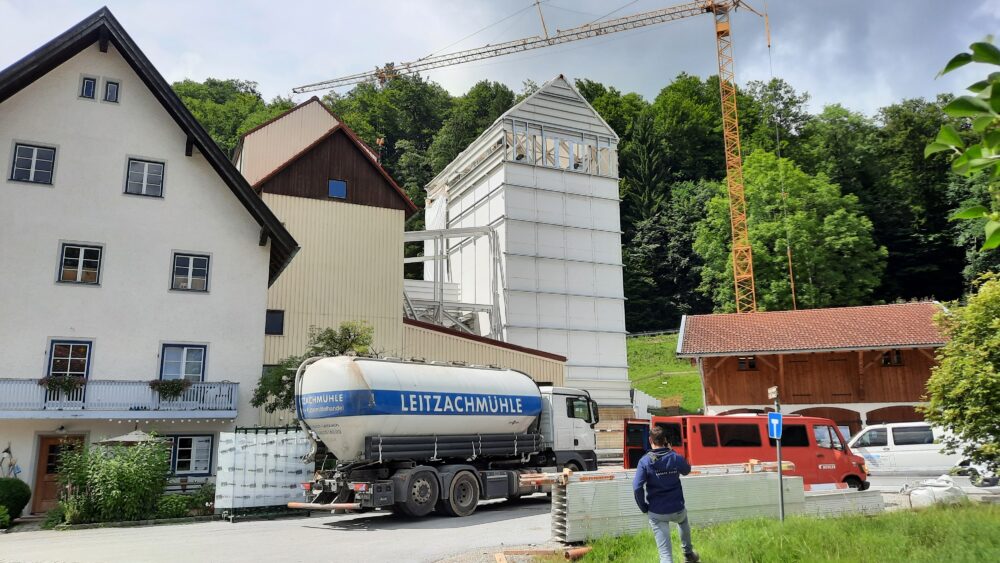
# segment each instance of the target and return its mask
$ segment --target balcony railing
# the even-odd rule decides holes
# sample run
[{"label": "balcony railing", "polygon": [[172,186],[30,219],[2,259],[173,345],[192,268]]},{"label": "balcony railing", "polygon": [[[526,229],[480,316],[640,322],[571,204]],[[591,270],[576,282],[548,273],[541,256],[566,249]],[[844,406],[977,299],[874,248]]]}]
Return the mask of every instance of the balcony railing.
[{"label": "balcony railing", "polygon": [[70,392],[49,389],[40,385],[37,379],[0,379],[0,417],[11,418],[10,411],[43,411],[47,413],[56,413],[60,411],[77,411],[106,416],[109,412],[122,413],[139,418],[170,415],[174,417],[182,413],[196,417],[200,411],[206,416],[223,416],[227,413],[235,416],[238,404],[238,382],[212,382],[194,383],[176,399],[163,398],[149,386],[148,381],[87,380],[83,386]]}]

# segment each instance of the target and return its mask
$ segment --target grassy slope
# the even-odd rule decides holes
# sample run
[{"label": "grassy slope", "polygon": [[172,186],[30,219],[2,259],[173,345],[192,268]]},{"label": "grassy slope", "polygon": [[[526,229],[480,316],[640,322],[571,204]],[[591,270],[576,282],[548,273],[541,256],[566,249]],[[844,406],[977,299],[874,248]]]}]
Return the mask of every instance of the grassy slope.
[{"label": "grassy slope", "polygon": [[[1000,505],[967,504],[953,507],[936,507],[919,511],[901,511],[872,517],[852,516],[832,519],[792,518],[782,524],[773,520],[749,520],[702,528],[694,528],[692,542],[704,562],[835,562],[877,561],[884,562],[1000,561]],[[646,562],[658,560],[655,542],[649,530],[638,535],[598,540],[590,544],[595,548],[582,562]],[[673,525],[674,561],[683,561],[676,529]]]},{"label": "grassy slope", "polygon": [[669,334],[656,336],[630,338],[626,339],[629,367],[629,375],[634,387],[656,398],[682,397],[681,407],[689,412],[695,412],[702,407],[702,391],[697,371],[688,360],[675,358],[678,334]]}]

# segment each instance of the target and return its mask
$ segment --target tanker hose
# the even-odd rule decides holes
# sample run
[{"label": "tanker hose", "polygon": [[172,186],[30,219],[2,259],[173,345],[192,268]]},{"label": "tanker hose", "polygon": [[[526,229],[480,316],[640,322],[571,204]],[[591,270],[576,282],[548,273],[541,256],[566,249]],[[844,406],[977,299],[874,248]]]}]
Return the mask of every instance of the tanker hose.
[{"label": "tanker hose", "polygon": [[311,428],[303,415],[299,399],[301,391],[301,380],[306,368],[313,363],[324,358],[321,356],[309,358],[303,361],[298,368],[295,375],[294,386],[294,397],[296,416],[302,428],[306,431],[311,443],[311,447],[309,452],[302,460],[308,463],[314,460],[318,449],[318,436]]}]

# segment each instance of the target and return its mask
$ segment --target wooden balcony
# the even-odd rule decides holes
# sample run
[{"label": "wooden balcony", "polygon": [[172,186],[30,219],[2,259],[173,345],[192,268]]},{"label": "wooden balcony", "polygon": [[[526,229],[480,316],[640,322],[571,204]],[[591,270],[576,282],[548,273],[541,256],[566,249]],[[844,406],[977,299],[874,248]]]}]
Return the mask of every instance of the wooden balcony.
[{"label": "wooden balcony", "polygon": [[0,419],[102,419],[115,418],[154,419],[235,418],[238,410],[238,382],[210,382],[194,383],[177,399],[166,399],[150,388],[147,381],[105,380],[89,380],[80,388],[71,392],[51,391],[40,385],[38,379],[0,379]]}]

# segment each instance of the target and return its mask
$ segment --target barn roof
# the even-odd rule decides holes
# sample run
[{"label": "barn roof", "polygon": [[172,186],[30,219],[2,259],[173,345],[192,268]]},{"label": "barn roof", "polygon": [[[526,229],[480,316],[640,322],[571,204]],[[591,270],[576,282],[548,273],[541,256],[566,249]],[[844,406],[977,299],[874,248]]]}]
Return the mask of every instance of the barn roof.
[{"label": "barn roof", "polygon": [[684,357],[721,356],[744,354],[765,354],[932,347],[942,346],[946,340],[933,321],[933,316],[945,309],[937,302],[916,302],[899,304],[736,314],[691,315],[683,317],[676,355]]}]

